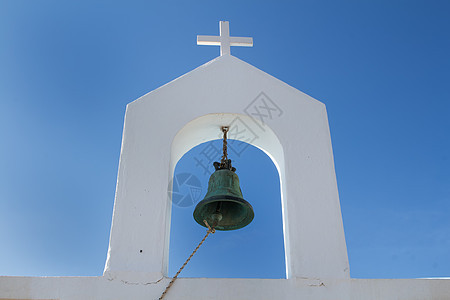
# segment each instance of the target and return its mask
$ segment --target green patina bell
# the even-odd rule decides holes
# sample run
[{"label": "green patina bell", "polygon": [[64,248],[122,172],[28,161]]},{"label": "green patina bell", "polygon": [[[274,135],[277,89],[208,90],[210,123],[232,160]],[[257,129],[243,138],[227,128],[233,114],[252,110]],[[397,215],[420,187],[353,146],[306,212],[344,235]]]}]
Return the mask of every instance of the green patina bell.
[{"label": "green patina bell", "polygon": [[203,220],[207,221],[209,225],[217,230],[233,230],[242,228],[249,224],[254,219],[254,212],[252,207],[243,197],[239,183],[239,179],[235,172],[235,168],[231,167],[231,160],[226,160],[221,163],[214,162],[215,171],[211,176],[209,180],[207,193],[202,201],[197,204],[193,214],[195,221],[199,224],[206,227]]}]

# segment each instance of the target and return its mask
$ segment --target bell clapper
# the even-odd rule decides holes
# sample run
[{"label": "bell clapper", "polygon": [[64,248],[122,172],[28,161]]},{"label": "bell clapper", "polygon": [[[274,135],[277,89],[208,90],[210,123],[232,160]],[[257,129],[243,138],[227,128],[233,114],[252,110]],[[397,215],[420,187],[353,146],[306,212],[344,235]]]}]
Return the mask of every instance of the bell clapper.
[{"label": "bell clapper", "polygon": [[213,225],[213,227],[217,226],[220,221],[222,220],[223,216],[221,212],[220,211],[222,206],[222,202],[220,200],[217,204],[216,209],[216,211],[210,216],[211,222]]},{"label": "bell clapper", "polygon": [[220,213],[222,207],[222,203],[220,200],[217,204],[216,209],[216,213]]}]

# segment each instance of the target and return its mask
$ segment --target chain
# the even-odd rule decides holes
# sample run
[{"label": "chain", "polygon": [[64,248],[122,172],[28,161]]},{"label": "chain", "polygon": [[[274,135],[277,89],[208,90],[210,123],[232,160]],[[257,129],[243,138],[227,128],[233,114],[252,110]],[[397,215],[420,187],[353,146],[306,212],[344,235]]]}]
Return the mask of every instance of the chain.
[{"label": "chain", "polygon": [[227,132],[229,131],[229,127],[227,126],[222,126],[223,138],[223,155],[221,161],[221,167],[225,167],[227,163],[228,158],[227,155]]},{"label": "chain", "polygon": [[203,221],[208,228],[208,230],[206,234],[202,240],[195,249],[189,257],[181,267],[169,283],[166,288],[162,294],[159,298],[159,300],[162,300],[170,288],[178,277],[178,276],[200,247],[209,235],[209,234],[213,233],[214,234],[215,233],[215,229],[210,227],[210,226],[206,220],[203,220]]}]

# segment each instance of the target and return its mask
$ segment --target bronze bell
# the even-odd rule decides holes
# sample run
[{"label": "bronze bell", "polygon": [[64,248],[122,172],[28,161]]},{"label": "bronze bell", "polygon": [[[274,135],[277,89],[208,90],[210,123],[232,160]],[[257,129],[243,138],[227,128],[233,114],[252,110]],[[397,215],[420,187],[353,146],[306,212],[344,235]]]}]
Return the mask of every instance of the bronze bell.
[{"label": "bronze bell", "polygon": [[217,230],[233,230],[242,228],[249,224],[254,219],[254,212],[252,207],[243,197],[239,183],[239,179],[235,172],[235,168],[231,167],[231,160],[226,160],[222,163],[214,162],[215,171],[211,176],[209,180],[207,193],[204,199],[197,204],[193,214],[195,221],[199,224],[206,227],[203,220],[207,221],[209,225]]}]

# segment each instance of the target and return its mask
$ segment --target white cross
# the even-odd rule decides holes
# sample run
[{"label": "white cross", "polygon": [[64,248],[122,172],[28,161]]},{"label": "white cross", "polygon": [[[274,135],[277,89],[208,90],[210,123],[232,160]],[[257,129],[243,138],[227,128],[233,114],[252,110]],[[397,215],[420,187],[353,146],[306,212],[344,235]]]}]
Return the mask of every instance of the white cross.
[{"label": "white cross", "polygon": [[240,46],[253,47],[253,39],[250,37],[230,37],[229,26],[229,21],[220,21],[220,36],[211,36],[197,35],[197,45],[219,45],[220,47],[221,55],[231,54],[230,46]]}]

